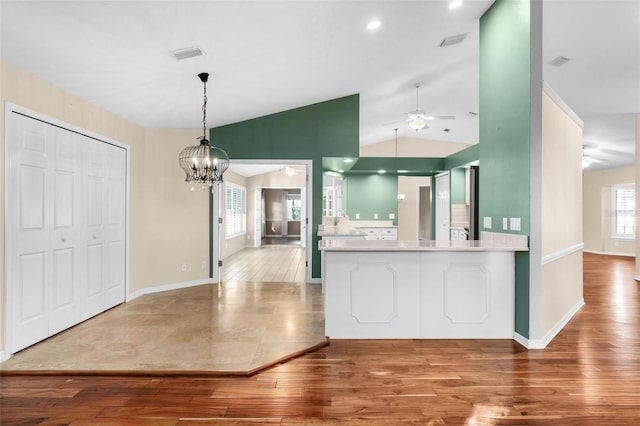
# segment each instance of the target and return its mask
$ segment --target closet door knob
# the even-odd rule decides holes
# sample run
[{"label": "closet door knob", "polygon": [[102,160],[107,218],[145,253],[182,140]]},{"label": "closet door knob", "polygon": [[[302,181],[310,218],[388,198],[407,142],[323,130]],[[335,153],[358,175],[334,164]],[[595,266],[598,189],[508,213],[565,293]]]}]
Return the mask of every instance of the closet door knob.
[{"label": "closet door knob", "polygon": [[66,242],[66,238],[62,237],[64,238],[61,238],[61,242],[64,243]]}]

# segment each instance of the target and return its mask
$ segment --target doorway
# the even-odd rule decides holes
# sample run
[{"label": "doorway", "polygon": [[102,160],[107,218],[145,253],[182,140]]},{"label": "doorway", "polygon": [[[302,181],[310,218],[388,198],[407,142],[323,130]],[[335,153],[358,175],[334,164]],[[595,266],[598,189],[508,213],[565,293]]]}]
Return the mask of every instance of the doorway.
[{"label": "doorway", "polygon": [[[232,160],[228,171],[225,175],[225,183],[213,198],[211,218],[213,231],[211,235],[212,247],[212,277],[218,281],[229,277],[229,268],[243,268],[260,269],[259,263],[264,263],[263,268],[279,269],[273,263],[282,259],[289,259],[287,279],[294,279],[298,281],[311,282],[312,261],[311,248],[306,242],[311,240],[311,227],[307,225],[312,221],[310,204],[312,187],[312,160]],[[233,186],[241,195],[238,203],[241,207],[240,213],[235,215],[233,219],[242,221],[242,225],[235,227],[241,231],[231,235],[227,232],[230,209],[226,195],[227,187]],[[258,273],[254,275],[245,274],[233,276],[242,277],[254,276],[256,280],[276,281],[284,275],[277,273],[270,274]],[[287,252],[286,247],[294,249]],[[267,256],[266,249],[271,251]]]},{"label": "doorway", "polygon": [[419,186],[418,189],[418,228],[418,240],[431,240],[431,186]]}]

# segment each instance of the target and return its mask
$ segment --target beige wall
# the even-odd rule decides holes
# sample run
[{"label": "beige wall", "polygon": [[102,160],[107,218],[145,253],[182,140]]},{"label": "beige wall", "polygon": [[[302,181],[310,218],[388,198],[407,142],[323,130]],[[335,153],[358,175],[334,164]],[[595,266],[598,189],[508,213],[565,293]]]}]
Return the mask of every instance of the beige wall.
[{"label": "beige wall", "polygon": [[[397,143],[397,157],[414,157],[437,158],[446,157],[469,146],[471,144],[420,139],[406,138],[400,138]],[[360,157],[395,157],[396,149],[395,139],[360,147]]]},{"label": "beige wall", "polygon": [[541,254],[542,262],[540,296],[540,325],[534,329],[540,330],[540,337],[546,336],[583,301],[582,253],[580,246],[583,240],[582,211],[582,123],[576,122],[577,117],[556,97],[552,97],[545,91],[542,98],[542,129]]},{"label": "beige wall", "polygon": [[[62,90],[44,81],[33,77],[5,63],[0,63],[0,100],[3,106],[7,101],[64,122],[129,145],[130,161],[130,256],[129,293],[151,286],[189,281],[208,277],[208,201],[206,192],[191,192],[178,165],[177,156],[183,147],[194,142],[200,130],[168,130],[144,129]],[[4,180],[5,125],[3,112],[0,117],[0,251],[4,254]],[[4,255],[0,259],[0,297],[4,296]],[[4,330],[4,301],[0,302],[0,339]],[[181,271],[181,263],[187,263],[188,267],[186,273]],[[207,261],[206,269],[201,268],[201,260]],[[2,342],[0,351],[5,347]]]},{"label": "beige wall", "polygon": [[398,176],[398,193],[405,193],[405,199],[398,202],[398,240],[418,240],[418,213],[419,205],[418,192],[420,186],[430,186],[430,177],[420,177]]},{"label": "beige wall", "polygon": [[[635,154],[635,163],[636,165],[640,164],[640,112],[636,116],[636,131]],[[635,279],[640,282],[640,256],[636,256],[635,269]],[[637,220],[636,221],[636,236],[635,253],[638,253],[640,250],[640,238],[638,238],[638,233],[639,235]],[[636,219],[639,215],[640,209],[640,197],[637,196],[637,188],[636,191]],[[635,175],[635,182],[640,181],[640,168],[636,168]]]},{"label": "beige wall", "polygon": [[635,167],[626,167],[614,169],[601,170],[590,172],[585,170],[584,177],[584,237],[585,251],[603,254],[613,254],[635,256],[637,243],[633,240],[616,240],[611,238],[612,225],[611,190],[612,185],[635,183],[636,171]]}]

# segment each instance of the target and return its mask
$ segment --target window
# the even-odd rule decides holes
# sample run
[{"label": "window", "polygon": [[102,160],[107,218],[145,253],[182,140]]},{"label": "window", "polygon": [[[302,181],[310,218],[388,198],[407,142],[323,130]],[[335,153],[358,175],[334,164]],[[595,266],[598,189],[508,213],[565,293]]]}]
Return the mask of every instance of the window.
[{"label": "window", "polygon": [[301,199],[299,194],[292,194],[288,194],[286,199],[287,211],[287,221],[301,221]]},{"label": "window", "polygon": [[626,185],[616,185],[612,187],[612,238],[616,238],[631,239],[635,238],[635,184],[628,184]]},{"label": "window", "polygon": [[226,189],[225,212],[225,220],[226,240],[246,232],[246,189],[243,187],[229,183],[225,183]]}]

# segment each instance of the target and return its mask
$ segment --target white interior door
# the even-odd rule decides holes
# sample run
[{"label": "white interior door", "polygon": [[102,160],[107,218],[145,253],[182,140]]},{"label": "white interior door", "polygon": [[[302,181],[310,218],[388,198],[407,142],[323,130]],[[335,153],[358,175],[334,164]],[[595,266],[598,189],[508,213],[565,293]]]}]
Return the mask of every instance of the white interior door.
[{"label": "white interior door", "polygon": [[9,164],[6,188],[7,198],[6,268],[7,272],[7,314],[12,324],[8,334],[10,346],[14,352],[48,336],[49,329],[47,279],[50,275],[51,266],[50,239],[51,216],[47,208],[50,203],[52,182],[48,177],[50,170],[51,143],[54,134],[53,129],[39,122],[20,116],[15,116],[13,124],[7,127],[7,151]]},{"label": "white interior door", "polygon": [[6,187],[7,201],[5,254],[7,279],[5,284],[7,305],[5,323],[7,352],[13,353],[99,313],[125,300],[126,270],[126,218],[127,164],[126,149],[96,140],[74,131],[17,113],[14,108],[7,108],[6,121],[7,128]]},{"label": "white interior door", "polygon": [[105,267],[104,271],[105,301],[105,306],[103,310],[110,308],[122,302],[125,293],[126,225],[126,151],[122,148],[113,145],[103,144],[106,148],[106,160],[107,166],[105,183],[106,187],[104,211],[105,218],[104,237],[104,251],[106,256],[104,260]]},{"label": "white interior door", "polygon": [[84,160],[85,166],[83,194],[85,227],[84,240],[86,248],[86,273],[83,278],[83,288],[82,319],[89,318],[101,312],[105,305],[104,293],[105,271],[105,219],[104,209],[105,201],[105,192],[107,175],[106,168],[106,145],[90,140],[84,144],[85,152]]},{"label": "white interior door", "polygon": [[80,151],[82,140],[82,136],[54,127],[55,133],[52,148],[52,152],[54,160],[52,179],[52,217],[50,241],[52,253],[52,261],[49,322],[49,334],[54,334],[79,322],[80,318],[80,292],[82,269],[82,248],[81,197],[81,182],[82,156]]},{"label": "white interior door", "polygon": [[449,195],[450,189],[450,177],[448,172],[440,175],[436,176],[436,182],[435,186],[436,196],[436,240],[450,240],[450,199]]},{"label": "white interior door", "polygon": [[301,188],[300,192],[301,202],[301,213],[300,236],[300,240],[302,248],[306,247],[307,233],[307,217],[306,192],[305,188]]}]

